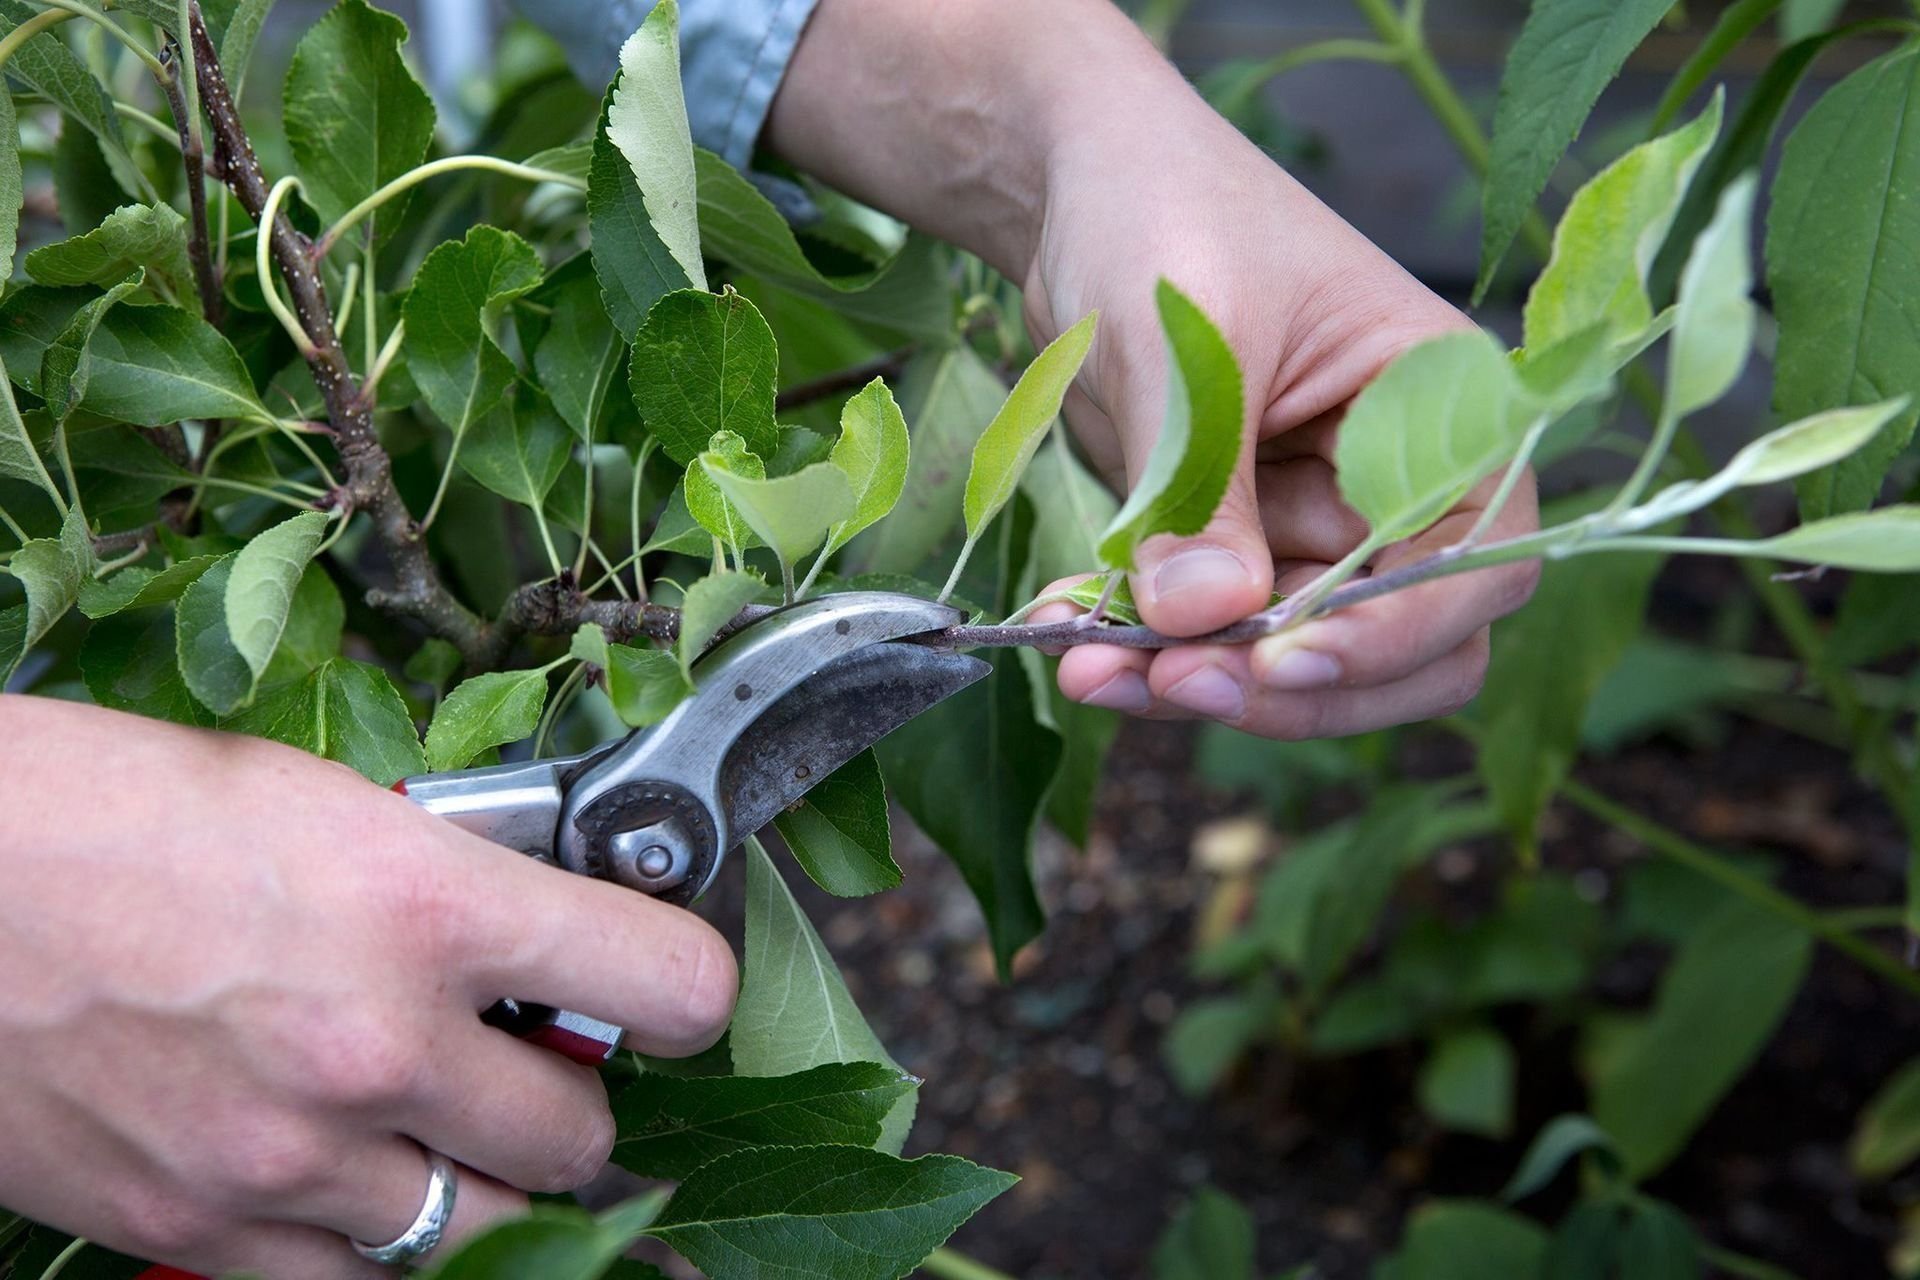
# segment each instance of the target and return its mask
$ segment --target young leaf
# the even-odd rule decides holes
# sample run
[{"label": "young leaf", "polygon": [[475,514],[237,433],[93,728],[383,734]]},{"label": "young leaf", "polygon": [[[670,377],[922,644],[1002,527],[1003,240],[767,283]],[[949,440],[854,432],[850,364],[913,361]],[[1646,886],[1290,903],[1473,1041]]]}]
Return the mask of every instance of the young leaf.
[{"label": "young leaf", "polygon": [[720,1156],[748,1148],[811,1146],[821,1144],[869,1147],[879,1139],[883,1120],[898,1100],[914,1090],[915,1082],[894,1068],[873,1062],[826,1063],[787,1076],[756,1078],[747,1076],[676,1078],[648,1072],[614,1096],[612,1103],[619,1139],[610,1158],[627,1170],[649,1177],[683,1179]]},{"label": "young leaf", "polygon": [[1753,555],[1870,572],[1895,573],[1920,572],[1920,505],[1898,505],[1817,520],[1775,537],[1745,542],[1713,542],[1713,549],[1726,554]]},{"label": "young leaf", "polygon": [[1015,953],[1040,933],[1045,917],[1031,880],[1031,842],[1061,757],[1060,737],[1037,723],[1029,681],[1017,658],[1001,652],[992,659],[995,669],[989,678],[957,694],[889,735],[877,748],[881,765],[898,801],[923,831],[955,862],[983,910],[998,970],[1008,974]]},{"label": "young leaf", "polygon": [[1241,373],[1236,359],[1218,330],[1198,307],[1163,279],[1156,294],[1169,354],[1168,406],[1163,426],[1146,465],[1127,500],[1100,540],[1101,563],[1112,568],[1133,569],[1135,548],[1144,540],[1161,532],[1185,536],[1199,532],[1213,517],[1241,455],[1244,410]]},{"label": "young leaf", "polygon": [[1098,321],[1098,314],[1092,312],[1051,342],[1026,369],[974,447],[963,505],[968,540],[976,540],[1016,491],[1020,477],[1050,426],[1059,415],[1063,399],[1089,353]]},{"label": "young leaf", "polygon": [[1489,335],[1478,331],[1449,334],[1428,341],[1400,355],[1355,399],[1342,424],[1336,447],[1336,466],[1344,501],[1369,521],[1372,542],[1380,546],[1412,535],[1430,526],[1484,477],[1512,458],[1525,436],[1532,408],[1519,390],[1512,363]]},{"label": "young leaf", "polygon": [[910,443],[906,422],[884,380],[877,378],[848,400],[841,413],[841,434],[832,447],[831,460],[847,477],[856,503],[852,516],[832,528],[823,555],[831,555],[859,533],[888,515],[902,496],[910,464]]},{"label": "young leaf", "polygon": [[1628,57],[1671,7],[1667,0],[1542,0],[1535,4],[1505,63],[1498,99],[1484,199],[1480,267],[1473,300],[1479,303],[1519,228],[1607,84],[1616,76]]},{"label": "young leaf", "polygon": [[1112,493],[1074,454],[1064,433],[1053,433],[1052,444],[1037,453],[1022,480],[1022,489],[1033,501],[1035,517],[1028,567],[1030,580],[1026,585],[1035,591],[1059,579],[1084,572],[1099,562],[1098,544],[1102,530],[1110,524],[1119,507]]},{"label": "young leaf", "polygon": [[1667,374],[1667,413],[1677,419],[1718,400],[1733,386],[1750,357],[1758,311],[1749,297],[1754,282],[1749,245],[1758,174],[1748,174],[1727,189],[1715,217],[1695,245],[1680,282]]},{"label": "young leaf", "polygon": [[1450,1130],[1498,1139],[1507,1136],[1512,1124],[1515,1064],[1511,1047],[1502,1035],[1486,1027],[1469,1027],[1446,1034],[1437,1041],[1421,1069],[1417,1085],[1421,1109],[1437,1123]]},{"label": "young leaf", "polygon": [[74,604],[93,566],[92,542],[79,507],[68,510],[57,538],[32,539],[18,548],[3,568],[24,587],[26,602],[24,636],[16,649],[1,655],[11,665],[14,658],[33,648]]},{"label": "young leaf", "polygon": [[855,498],[844,472],[831,462],[817,463],[791,475],[763,480],[729,471],[721,455],[710,452],[702,455],[699,464],[731,506],[788,569],[824,542],[830,531],[854,512]]},{"label": "young leaf", "polygon": [[957,1157],[930,1155],[911,1161],[857,1146],[749,1149],[725,1155],[687,1177],[647,1233],[667,1243],[715,1280],[736,1280],[777,1274],[785,1280],[895,1280],[912,1269],[975,1212],[1018,1180],[1012,1175],[978,1166]]},{"label": "young leaf", "polygon": [[557,269],[532,297],[550,308],[548,327],[533,350],[534,371],[558,413],[583,443],[594,443],[610,389],[620,371],[626,345],[603,308],[600,287],[584,254]]},{"label": "young leaf", "polygon": [[680,670],[688,688],[693,687],[692,666],[720,632],[748,604],[759,596],[766,586],[757,576],[741,572],[721,572],[702,578],[687,589],[683,600],[679,634],[676,649]]},{"label": "young leaf", "polygon": [[604,307],[622,336],[633,343],[653,306],[669,292],[686,288],[690,283],[650,220],[631,165],[609,137],[608,118],[618,84],[617,79],[604,100],[600,123],[593,138],[589,169],[587,201],[591,259],[601,286]]},{"label": "young leaf", "polygon": [[[743,984],[728,1037],[735,1074],[752,1077],[787,1076],[825,1063],[868,1062],[899,1069],[865,1021],[846,989],[835,963],[758,840],[745,844],[747,895]],[[895,1101],[882,1126],[880,1149],[898,1153],[907,1135],[917,1103],[910,1092]]]},{"label": "young leaf", "polygon": [[403,308],[408,369],[435,415],[453,431],[456,442],[500,401],[516,378],[516,368],[492,335],[503,306],[539,285],[542,269],[533,247],[515,234],[483,225],[471,228],[463,241],[442,243],[429,254],[414,277]]},{"label": "young leaf", "polygon": [[26,273],[39,283],[54,286],[94,285],[105,288],[142,269],[171,295],[172,300],[190,305],[196,300],[195,283],[187,253],[186,219],[168,204],[122,206],[91,232],[33,250],[25,258]]},{"label": "young leaf", "polygon": [[1769,1039],[1804,977],[1811,953],[1811,937],[1797,924],[1743,899],[1728,897],[1720,908],[1696,924],[1664,976],[1649,1021],[1601,1071],[1592,1088],[1594,1118],[1614,1138],[1629,1178],[1637,1181],[1659,1170],[1678,1152]]},{"label": "young leaf", "polygon": [[466,767],[476,756],[489,748],[523,740],[534,733],[546,704],[548,685],[546,669],[537,669],[482,674],[465,680],[448,694],[434,716],[424,741],[428,768],[437,773]]},{"label": "young leaf", "polygon": [[[1920,158],[1910,141],[1920,134],[1920,44],[1910,41],[1855,72],[1820,98],[1789,136],[1773,191],[1766,249],[1768,276],[1779,326],[1774,402],[1780,415],[1795,419],[1824,409],[1920,393],[1920,327],[1907,303],[1920,289],[1920,262],[1910,248],[1920,241]],[[1917,414],[1910,403],[1866,448],[1798,483],[1802,518],[1813,519],[1864,509],[1874,501],[1890,465],[1913,438]]]},{"label": "young leaf", "polygon": [[1858,1177],[1876,1182],[1897,1173],[1920,1155],[1920,1060],[1908,1064],[1884,1083],[1860,1113],[1849,1148],[1850,1164]]},{"label": "young leaf", "polygon": [[[283,114],[287,141],[303,184],[305,198],[326,221],[335,221],[364,198],[425,160],[437,120],[432,101],[399,53],[408,35],[404,22],[359,0],[343,0],[306,31],[296,47],[283,89]],[[389,225],[398,223],[404,196],[385,205],[381,211]]]},{"label": "young leaf", "polygon": [[426,771],[426,759],[416,730],[404,702],[382,670],[341,657],[326,661],[303,678],[273,690],[221,725],[226,730],[271,739],[350,766],[381,787]]},{"label": "young leaf", "polygon": [[[751,529],[739,511],[724,495],[704,465],[693,465],[686,471],[684,479],[684,498],[688,511],[699,525],[738,555],[743,548],[758,544]],[[720,465],[730,473],[757,480],[766,478],[766,468],[761,459],[749,451],[743,438],[731,431],[717,432],[709,442],[708,452],[720,459]]]},{"label": "young leaf", "polygon": [[689,688],[673,652],[609,643],[598,624],[585,624],[572,638],[571,654],[604,670],[604,687],[616,714],[629,727],[642,727],[660,722],[686,695]]},{"label": "young leaf", "polygon": [[246,696],[250,699],[278,646],[293,602],[294,591],[321,540],[331,517],[321,512],[303,512],[275,526],[253,539],[234,556],[224,597],[225,624],[234,646],[253,675]]},{"label": "young leaf", "polygon": [[238,552],[222,556],[185,590],[177,604],[175,635],[177,663],[183,679],[196,700],[216,714],[226,716],[243,704],[255,686],[254,674],[235,645],[228,627],[225,597]]},{"label": "young leaf", "polygon": [[1658,513],[1678,515],[1697,510],[1734,488],[1758,486],[1800,476],[1847,457],[1875,438],[1886,424],[1907,411],[1908,396],[1878,404],[1833,410],[1778,428],[1741,449],[1721,471],[1703,481],[1678,481],[1648,501],[1647,506]]},{"label": "young leaf", "polygon": [[1253,1218],[1239,1202],[1212,1186],[1202,1186],[1182,1205],[1155,1246],[1151,1260],[1153,1280],[1256,1280],[1256,1239]]},{"label": "young leaf", "polygon": [[749,451],[764,459],[779,447],[774,411],[777,358],[773,335],[759,311],[743,296],[732,291],[719,295],[682,289],[657,301],[635,338],[631,378],[634,399],[647,428],[675,463],[690,465],[717,432],[731,431],[743,438]]},{"label": "young leaf", "polygon": [[1581,1114],[1566,1114],[1557,1117],[1540,1130],[1529,1146],[1513,1176],[1500,1194],[1501,1199],[1511,1202],[1526,1198],[1549,1184],[1568,1161],[1585,1152],[1596,1151],[1617,1171],[1618,1161],[1610,1136],[1589,1117]]},{"label": "young leaf", "polygon": [[523,506],[541,507],[569,459],[574,438],[546,395],[537,387],[525,384],[514,394],[502,398],[491,410],[475,421],[458,459],[463,469],[487,489]]},{"label": "young leaf", "polygon": [[1687,185],[1720,130],[1725,91],[1717,91],[1708,108],[1690,124],[1634,148],[1590,181],[1575,195],[1555,232],[1552,255],[1528,297],[1524,318],[1526,349],[1540,351],[1597,323],[1606,322],[1621,339],[1642,330],[1654,319],[1645,281],[1678,210]]},{"label": "young leaf", "polygon": [[214,556],[198,556],[179,561],[159,571],[136,567],[125,569],[104,580],[89,579],[81,584],[77,602],[81,612],[90,619],[98,620],[129,609],[149,607],[173,602],[219,558]]},{"label": "young leaf", "polygon": [[226,337],[196,314],[171,306],[139,306],[124,302],[105,313],[87,346],[88,378],[84,403],[89,410],[119,421],[149,426],[171,424],[184,419],[267,418],[246,367]]},{"label": "young leaf", "polygon": [[[191,693],[183,678],[177,655],[174,610],[165,609],[150,613],[137,613],[106,618],[89,627],[78,657],[82,677],[94,701],[101,706],[176,723],[212,727],[216,718]],[[0,636],[0,663],[6,652],[4,636]]]},{"label": "young leaf", "polygon": [[614,88],[607,129],[608,136],[631,166],[649,217],[660,238],[693,287],[705,291],[707,283],[700,247],[697,187],[689,122],[681,84],[678,0],[660,0],[620,50],[620,73]]},{"label": "young leaf", "polygon": [[903,875],[892,857],[886,790],[878,762],[871,750],[861,753],[806,794],[803,803],[775,818],[775,825],[794,856],[813,881],[828,892],[843,897],[861,897],[899,886]]}]

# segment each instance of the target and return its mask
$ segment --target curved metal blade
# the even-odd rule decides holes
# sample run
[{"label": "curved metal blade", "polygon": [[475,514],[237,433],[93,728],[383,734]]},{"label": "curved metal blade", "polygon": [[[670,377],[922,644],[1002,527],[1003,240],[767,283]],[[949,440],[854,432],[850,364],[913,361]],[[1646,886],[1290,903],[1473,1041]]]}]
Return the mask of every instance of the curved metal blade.
[{"label": "curved metal blade", "polygon": [[970,655],[909,642],[888,642],[867,647],[829,664],[769,708],[734,746],[722,767],[720,791],[729,830],[738,840],[760,829],[834,771],[908,721],[985,676],[992,666]]}]

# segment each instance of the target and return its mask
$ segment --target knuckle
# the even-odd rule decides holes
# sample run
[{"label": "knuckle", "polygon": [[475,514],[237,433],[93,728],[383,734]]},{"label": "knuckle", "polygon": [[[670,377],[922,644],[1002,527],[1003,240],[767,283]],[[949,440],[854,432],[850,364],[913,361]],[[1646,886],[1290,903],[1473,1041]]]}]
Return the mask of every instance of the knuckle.
[{"label": "knuckle", "polygon": [[128,1251],[143,1257],[160,1260],[185,1258],[196,1254],[217,1237],[218,1223],[210,1212],[182,1197],[145,1186],[132,1186],[124,1189],[115,1196],[109,1212]]},{"label": "knuckle", "polygon": [[384,1107],[415,1096],[428,1063],[417,1039],[404,1031],[401,1019],[383,1020],[371,1018],[350,1019],[330,1025],[312,1040],[307,1077],[309,1091],[322,1103],[351,1109]]},{"label": "knuckle", "polygon": [[552,1167],[540,1185],[527,1189],[552,1194],[570,1192],[592,1180],[605,1167],[613,1150],[617,1135],[615,1120],[610,1110],[603,1105],[594,1108],[570,1134],[570,1141],[561,1149],[555,1152]]},{"label": "knuckle", "polygon": [[270,1124],[253,1125],[221,1147],[220,1166],[213,1179],[214,1188],[229,1200],[250,1205],[279,1203],[299,1196],[320,1184],[329,1166],[317,1134],[302,1124]]}]

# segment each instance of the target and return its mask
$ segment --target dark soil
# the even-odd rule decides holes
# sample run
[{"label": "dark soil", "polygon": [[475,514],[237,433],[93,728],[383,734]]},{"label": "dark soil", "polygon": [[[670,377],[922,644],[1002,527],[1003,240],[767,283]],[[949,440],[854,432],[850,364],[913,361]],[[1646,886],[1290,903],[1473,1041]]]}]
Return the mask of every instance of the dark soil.
[{"label": "dark soil", "polygon": [[[1006,987],[995,983],[977,912],[957,873],[902,821],[895,828],[907,887],[866,903],[837,902],[792,878],[865,1011],[906,1068],[926,1077],[911,1151],[949,1151],[1021,1174],[1022,1182],[957,1235],[956,1247],[1026,1280],[1139,1276],[1171,1211],[1198,1184],[1212,1182],[1242,1199],[1257,1217],[1265,1273],[1311,1260],[1326,1280],[1355,1280],[1395,1245],[1403,1218],[1426,1197],[1495,1194],[1542,1122],[1583,1105],[1570,1029],[1536,1028],[1523,1039],[1516,1140],[1502,1144],[1440,1133],[1413,1105],[1414,1051],[1388,1051],[1323,1062],[1266,1050],[1248,1059],[1212,1098],[1188,1099],[1173,1084],[1161,1058],[1161,1039],[1178,1010],[1207,990],[1186,972],[1197,917],[1216,880],[1192,862],[1193,834],[1213,820],[1260,811],[1256,799],[1214,792],[1193,777],[1189,728],[1140,723],[1123,734],[1103,793],[1097,831],[1084,854],[1043,835],[1038,872],[1053,922]],[[1845,958],[1822,950],[1781,1031],[1680,1158],[1648,1188],[1680,1205],[1714,1244],[1781,1265],[1804,1279],[1883,1276],[1899,1229],[1897,1205],[1920,1200],[1920,1186],[1860,1187],[1848,1172],[1844,1147],[1859,1108],[1886,1076],[1920,1050],[1920,1008]],[[1704,841],[1763,849],[1780,865],[1779,884],[1818,906],[1884,905],[1901,901],[1904,849],[1881,804],[1853,779],[1843,754],[1742,719],[1714,746],[1658,740],[1583,768],[1581,776],[1619,801]],[[1634,843],[1563,806],[1549,817],[1544,855],[1550,867],[1591,872],[1612,888],[1622,868],[1645,855]],[[1483,902],[1505,866],[1502,848],[1488,841],[1439,854],[1412,893]],[[1663,958],[1655,948],[1632,948],[1600,977],[1599,995],[1628,1007],[1646,1000]],[[1449,774],[1468,764],[1455,740],[1427,730],[1405,740],[1401,762],[1411,774]],[[1564,1208],[1564,1190],[1527,1205],[1549,1221]]]}]

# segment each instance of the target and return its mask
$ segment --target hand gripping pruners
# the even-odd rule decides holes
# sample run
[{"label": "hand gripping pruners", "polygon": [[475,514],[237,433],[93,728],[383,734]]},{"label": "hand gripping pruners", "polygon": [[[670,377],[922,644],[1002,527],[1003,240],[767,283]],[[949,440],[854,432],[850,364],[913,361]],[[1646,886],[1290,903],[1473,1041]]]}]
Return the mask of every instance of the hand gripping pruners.
[{"label": "hand gripping pruners", "polygon": [[[990,667],[979,659],[922,640],[963,620],[955,609],[909,596],[875,592],[834,594],[767,614],[722,641],[693,666],[696,689],[662,721],[582,755],[409,778],[393,788],[428,810],[484,838],[577,873],[610,880],[678,905],[691,904],[714,880],[727,853],[840,767],[893,730],[984,676]],[[622,1028],[566,1011],[504,999],[484,1015],[489,1022],[590,1065],[608,1060],[620,1043]]]}]

